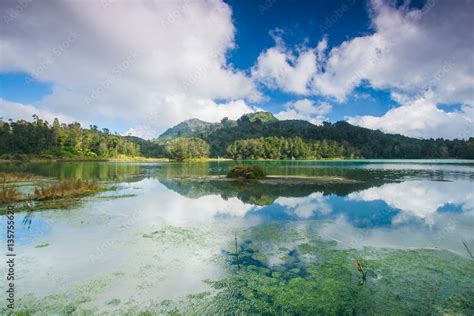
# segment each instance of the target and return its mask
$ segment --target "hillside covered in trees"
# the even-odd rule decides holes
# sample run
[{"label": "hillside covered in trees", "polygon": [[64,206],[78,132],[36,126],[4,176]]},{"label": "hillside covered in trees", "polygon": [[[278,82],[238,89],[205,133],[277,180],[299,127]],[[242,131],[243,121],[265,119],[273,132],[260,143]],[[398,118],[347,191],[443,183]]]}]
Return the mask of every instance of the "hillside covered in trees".
[{"label": "hillside covered in trees", "polygon": [[[199,128],[180,134],[180,137],[196,137],[205,140],[210,146],[210,157],[239,157],[228,151],[229,146],[240,140],[252,140],[271,137],[290,138],[298,137],[307,142],[317,141],[335,144],[343,148],[349,148],[354,157],[373,159],[425,159],[448,158],[474,159],[474,137],[468,140],[418,139],[396,134],[387,134],[380,131],[355,126],[343,121],[333,123],[325,122],[321,125],[315,125],[303,120],[278,120],[270,112],[258,112],[245,115],[235,121],[223,119],[220,124],[214,124],[212,128]],[[316,154],[316,157],[320,156],[324,158],[342,157],[338,155],[327,157]],[[171,133],[176,128],[170,128],[165,134]],[[160,143],[162,139],[161,135],[156,142]],[[242,152],[241,157],[250,156]],[[352,155],[343,155],[347,158]],[[239,146],[243,149],[247,147]]]},{"label": "hillside covered in trees", "polygon": [[33,122],[29,122],[22,120],[5,122],[0,119],[0,157],[8,159],[21,159],[26,157],[45,158],[111,158],[123,155],[132,157],[140,154],[139,150],[140,146],[134,142],[128,140],[121,136],[111,134],[107,129],[99,130],[96,126],[92,126],[88,129],[83,129],[79,123],[65,124],[61,124],[58,119],[55,119],[52,124],[33,115]]},{"label": "hillside covered in trees", "polygon": [[285,137],[262,137],[255,139],[246,139],[236,141],[227,147],[226,152],[227,156],[235,160],[275,159],[276,160],[302,159],[309,160],[314,159],[343,158],[352,159],[361,157],[358,151],[348,146],[342,145],[334,141],[305,141],[299,137],[283,138]]},{"label": "hillside covered in trees", "polygon": [[270,112],[259,112],[244,115],[236,121],[225,118],[219,123],[210,123],[194,119],[183,122],[163,133],[158,139],[148,140],[133,136],[123,136],[111,133],[106,129],[99,130],[97,126],[83,127],[78,123],[64,124],[55,119],[52,124],[35,116],[33,122],[22,121],[0,121],[0,159],[19,159],[26,157],[58,159],[56,158],[112,158],[120,156],[138,156],[154,158],[168,158],[181,161],[187,159],[211,157],[225,157],[235,159],[327,159],[331,158],[402,159],[430,159],[445,158],[474,159],[474,137],[468,140],[418,139],[399,135],[389,134],[352,125],[343,121],[335,123],[326,122],[318,126],[302,120],[278,120]]}]

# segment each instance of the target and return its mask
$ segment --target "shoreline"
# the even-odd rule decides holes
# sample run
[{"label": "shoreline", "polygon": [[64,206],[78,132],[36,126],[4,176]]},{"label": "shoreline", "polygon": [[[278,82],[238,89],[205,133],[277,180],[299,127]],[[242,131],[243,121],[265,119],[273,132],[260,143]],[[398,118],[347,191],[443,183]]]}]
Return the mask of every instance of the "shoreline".
[{"label": "shoreline", "polygon": [[86,162],[125,162],[123,163],[132,162],[159,162],[178,163],[227,161],[244,162],[311,162],[309,161],[318,162],[316,161],[325,162],[364,162],[368,161],[373,162],[379,162],[390,161],[394,162],[399,161],[433,161],[442,162],[457,161],[474,162],[474,160],[470,159],[444,158],[412,158],[408,159],[396,158],[386,159],[382,158],[366,159],[350,159],[338,158],[316,159],[296,159],[292,160],[288,159],[267,159],[245,160],[235,160],[228,158],[202,158],[190,159],[182,161],[178,161],[167,158],[132,157],[119,157],[117,158],[67,158],[47,159],[43,158],[19,159],[0,159],[0,163],[45,163]]}]

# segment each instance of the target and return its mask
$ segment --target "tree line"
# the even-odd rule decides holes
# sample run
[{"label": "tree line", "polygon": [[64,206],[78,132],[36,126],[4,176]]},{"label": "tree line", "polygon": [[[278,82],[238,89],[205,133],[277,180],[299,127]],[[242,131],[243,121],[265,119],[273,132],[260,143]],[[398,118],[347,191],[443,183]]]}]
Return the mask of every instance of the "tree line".
[{"label": "tree line", "polygon": [[226,152],[228,157],[237,160],[274,159],[281,159],[285,160],[292,159],[308,159],[346,158],[351,159],[360,158],[360,153],[356,150],[348,146],[332,141],[325,140],[319,141],[306,141],[299,137],[292,137],[288,138],[282,137],[259,137],[261,138],[238,140],[227,147]]},{"label": "tree line", "polygon": [[474,137],[468,140],[418,139],[399,135],[389,134],[352,125],[346,122],[338,122],[333,124],[326,122],[321,126],[316,126],[308,122],[295,120],[265,122],[258,116],[252,122],[249,118],[236,121],[230,125],[224,122],[220,128],[181,137],[163,140],[146,140],[136,137],[113,134],[107,129],[100,129],[93,125],[85,129],[78,123],[65,124],[56,119],[51,124],[34,115],[32,123],[24,120],[12,121],[4,121],[0,119],[0,158],[9,159],[21,159],[21,156],[43,158],[111,158],[119,156],[138,156],[156,158],[164,157],[179,161],[196,158],[217,157],[228,157],[234,159],[312,159],[339,158],[394,159],[453,158],[474,159]]},{"label": "tree line", "polygon": [[209,157],[210,151],[210,146],[203,140],[198,138],[194,138],[178,138],[167,141],[163,144],[161,144],[163,153],[167,158],[175,160],[180,161],[199,158],[205,158]]},{"label": "tree line", "polygon": [[387,134],[380,131],[355,126],[343,121],[334,123],[324,122],[323,125],[317,126],[303,120],[290,120],[264,123],[239,120],[236,126],[221,128],[208,134],[197,135],[209,143],[211,147],[211,156],[225,156],[227,147],[236,141],[246,139],[256,139],[262,137],[282,137],[287,138],[300,137],[306,141],[333,141],[355,149],[361,157],[368,159],[426,159],[447,158],[474,159],[474,136],[468,140],[458,139],[451,140],[441,139],[418,139],[396,134]]},{"label": "tree line", "polygon": [[34,156],[40,158],[109,158],[116,157],[120,155],[133,156],[139,156],[139,145],[132,142],[119,135],[111,134],[109,130],[105,129],[99,130],[97,126],[92,126],[88,129],[82,128],[80,124],[76,122],[69,124],[60,123],[57,117],[51,124],[35,115],[33,115],[33,121],[29,122],[24,120],[8,121],[0,120],[0,154],[3,158],[12,159],[17,159],[23,156]]}]

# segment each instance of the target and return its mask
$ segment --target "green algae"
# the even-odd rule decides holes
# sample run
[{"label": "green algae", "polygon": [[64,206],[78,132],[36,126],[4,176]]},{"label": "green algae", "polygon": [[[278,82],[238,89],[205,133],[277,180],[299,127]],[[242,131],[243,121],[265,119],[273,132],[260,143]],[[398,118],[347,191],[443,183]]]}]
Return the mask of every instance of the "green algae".
[{"label": "green algae", "polygon": [[[240,271],[236,269],[235,246],[232,239],[222,252],[223,264],[229,273],[222,279],[205,281],[214,290],[187,295],[176,300],[160,300],[146,305],[112,299],[107,304],[111,314],[144,315],[252,315],[256,314],[279,315],[366,315],[379,314],[402,315],[432,315],[455,314],[468,315],[474,313],[474,287],[472,283],[474,272],[472,261],[447,251],[432,249],[413,249],[409,250],[370,248],[358,249],[339,249],[336,241],[322,239],[317,232],[325,223],[311,221],[300,223],[281,223],[261,225],[239,230]],[[55,298],[47,297],[45,304],[36,301],[23,310],[30,313],[43,313],[52,311],[56,314],[85,314],[98,312],[80,306],[111,283],[104,280],[98,280],[78,288],[78,299],[59,295]],[[205,238],[201,230],[165,225],[159,229],[142,236],[151,240],[177,246],[195,246]],[[356,260],[360,260],[368,279],[362,284],[355,264]],[[148,265],[139,270],[140,275],[153,268]],[[276,264],[271,262],[272,256],[279,259]]]},{"label": "green algae", "polygon": [[[221,314],[293,314],[310,315],[389,314],[443,314],[456,313],[469,314],[474,311],[472,300],[474,296],[474,286],[472,282],[474,275],[474,268],[469,260],[446,251],[421,249],[417,250],[391,250],[387,249],[339,250],[334,248],[336,242],[321,240],[317,235],[305,236],[310,240],[299,244],[282,257],[283,261],[282,265],[270,266],[260,259],[272,248],[268,245],[290,238],[294,241],[304,239],[295,233],[296,229],[282,228],[278,237],[275,225],[264,227],[257,227],[249,234],[256,237],[264,238],[252,243],[251,251],[247,251],[251,258],[245,262],[240,271],[226,278],[211,283],[218,292],[206,308],[206,312]],[[359,257],[367,275],[367,282],[361,286],[359,274],[353,262]],[[314,232],[315,225],[309,224],[306,229],[299,232]],[[302,258],[303,254],[310,254],[312,259]],[[247,252],[243,243],[241,252]],[[277,245],[281,251],[287,247]],[[229,260],[230,265],[236,265],[233,261]]]},{"label": "green algae", "polygon": [[0,307],[0,315],[89,315],[93,315],[97,314],[97,310],[83,307],[83,305],[91,302],[96,295],[102,292],[109,287],[115,276],[112,274],[96,278],[86,282],[70,287],[63,281],[59,281],[60,292],[58,293],[47,295],[43,297],[39,297],[32,294],[27,294],[15,300],[15,309],[9,309],[4,305]]},{"label": "green algae", "polygon": [[163,245],[174,246],[193,246],[195,247],[204,245],[205,240],[205,236],[204,232],[199,229],[190,227],[190,228],[181,227],[169,225],[165,225],[158,230],[148,233],[143,234],[142,237],[156,241],[160,241]]},{"label": "green algae", "polygon": [[122,302],[121,301],[120,299],[114,299],[110,300],[108,303],[107,301],[107,305],[115,305],[113,306],[118,305]]}]

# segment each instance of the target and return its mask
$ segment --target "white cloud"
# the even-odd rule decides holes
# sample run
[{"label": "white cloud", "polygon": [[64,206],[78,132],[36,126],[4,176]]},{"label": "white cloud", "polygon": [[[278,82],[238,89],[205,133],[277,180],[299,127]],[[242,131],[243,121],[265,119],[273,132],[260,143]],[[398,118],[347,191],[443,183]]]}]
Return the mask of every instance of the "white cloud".
[{"label": "white cloud", "polygon": [[270,88],[277,88],[302,95],[322,95],[344,103],[356,87],[364,83],[376,89],[389,89],[393,99],[401,104],[400,108],[391,110],[382,117],[367,116],[351,118],[350,122],[371,128],[377,128],[387,131],[422,137],[464,137],[473,136],[472,127],[472,107],[462,106],[460,113],[447,113],[437,109],[435,105],[440,103],[451,104],[455,103],[474,105],[474,63],[472,57],[474,34],[472,30],[472,14],[474,10],[474,3],[470,1],[430,1],[421,9],[412,9],[405,5],[395,8],[390,1],[373,0],[370,5],[373,34],[353,38],[329,50],[326,39],[321,40],[316,48],[301,47],[294,53],[277,37],[275,46],[263,52],[259,57],[252,76]]},{"label": "white cloud", "polygon": [[326,115],[331,112],[332,108],[330,104],[323,102],[316,106],[311,100],[307,99],[303,99],[293,102],[287,103],[285,106],[285,110],[280,112],[275,115],[278,119],[283,120],[297,119],[298,120],[306,120],[314,124],[320,124],[327,119]]},{"label": "white cloud", "polygon": [[[290,50],[284,46],[283,40],[277,34],[274,38],[276,42],[276,46],[268,49],[260,54],[256,64],[252,70],[252,77],[256,80],[271,88],[279,88],[286,92],[300,94],[304,95],[308,93],[308,85],[316,70],[318,49],[314,49],[302,47],[295,54]],[[324,47],[327,43],[323,41],[320,47]]]},{"label": "white cloud", "polygon": [[147,113],[143,113],[144,118],[141,120],[140,124],[128,130],[125,134],[133,134],[131,135],[147,138],[152,138],[157,136],[156,131],[165,129],[175,125],[184,119],[197,118],[210,122],[219,122],[222,118],[227,117],[230,119],[236,119],[247,113],[260,110],[259,108],[247,105],[243,100],[232,101],[225,103],[218,103],[209,99],[190,97],[182,94],[180,95],[170,95],[163,98],[159,95],[151,95],[149,99],[149,108],[154,109]]},{"label": "white cloud", "polygon": [[462,106],[461,111],[455,112],[446,112],[440,109],[433,103],[423,98],[410,102],[407,104],[390,110],[381,117],[371,116],[355,116],[348,119],[349,123],[372,129],[377,129],[391,133],[399,133],[413,137],[426,138],[434,138],[443,137],[453,139],[468,138],[474,136],[474,108],[471,106]]},{"label": "white cloud", "polygon": [[400,209],[403,212],[393,220],[398,222],[403,221],[407,215],[415,216],[424,220],[428,223],[432,222],[433,218],[436,214],[438,209],[447,203],[462,205],[464,211],[474,211],[474,201],[473,186],[471,182],[467,181],[446,182],[428,181],[409,181],[407,182],[386,184],[380,187],[371,188],[360,192],[351,193],[347,199],[367,201],[383,200],[391,207]]},{"label": "white cloud", "polygon": [[0,117],[4,120],[17,120],[24,119],[22,120],[32,121],[32,116],[35,114],[39,116],[42,119],[47,120],[51,124],[56,116],[61,122],[65,122],[69,123],[74,121],[70,116],[64,115],[60,113],[52,113],[45,109],[38,108],[32,105],[13,102],[7,101],[0,98]]},{"label": "white cloud", "polygon": [[332,211],[331,206],[327,203],[326,199],[321,192],[315,192],[306,197],[300,198],[296,198],[280,197],[274,201],[276,203],[286,207],[286,212],[293,214],[303,219],[307,219],[311,217],[315,213],[319,213],[325,215],[329,215]]},{"label": "white cloud", "polygon": [[393,89],[393,91],[410,95],[423,95],[426,91],[430,92],[435,102],[452,103],[466,103],[473,104],[474,66],[472,59],[472,44],[474,40],[472,29],[472,13],[474,9],[472,3],[461,1],[452,2],[440,1],[429,1],[422,10],[408,9],[404,6],[397,9],[380,0],[373,0],[372,5],[374,34],[355,38],[347,41],[330,51],[324,61],[324,72],[317,73],[313,78],[314,92],[334,97],[342,101],[363,80],[367,80],[372,87]]},{"label": "white cloud", "polygon": [[[305,44],[293,48],[287,47],[278,33],[274,33],[275,45],[261,53],[249,75],[227,63],[227,53],[235,47],[235,29],[230,6],[218,0],[155,1],[135,3],[124,1],[32,1],[17,11],[17,1],[7,0],[0,3],[0,10],[6,13],[0,21],[1,36],[0,41],[0,72],[13,71],[27,72],[40,81],[51,82],[53,93],[39,102],[29,105],[53,114],[57,113],[80,121],[99,122],[103,119],[124,122],[135,131],[151,128],[150,136],[157,136],[166,128],[180,121],[194,117],[216,121],[225,116],[233,117],[254,110],[246,103],[263,99],[255,83],[303,96],[322,95],[343,102],[362,81],[377,89],[389,89],[394,100],[403,105],[381,117],[353,117],[350,121],[361,125],[414,136],[433,136],[458,137],[472,136],[472,128],[466,127],[472,120],[472,109],[464,104],[474,105],[474,78],[472,16],[474,3],[470,1],[429,1],[422,10],[402,6],[397,8],[381,0],[373,0],[370,5],[373,33],[348,40],[336,47],[329,48],[327,39],[323,38],[314,48]],[[294,107],[297,101],[278,114],[282,117],[308,119],[318,124],[326,113],[307,113]],[[438,103],[463,103],[460,113],[446,113],[435,108]],[[11,104],[10,113],[24,113],[20,104]],[[416,127],[409,127],[404,115],[416,118]],[[457,132],[455,124],[447,125],[450,120],[461,126]],[[16,15],[8,15],[14,7]]]},{"label": "white cloud", "polygon": [[[218,107],[221,116],[232,114],[241,110],[243,101],[232,102],[232,100],[258,100],[260,96],[251,79],[241,71],[235,69],[227,63],[226,55],[234,46],[235,29],[231,17],[231,8],[226,4],[218,0],[195,1],[159,1],[132,3],[125,1],[104,2],[100,1],[32,1],[15,19],[2,19],[0,27],[2,29],[0,71],[25,71],[38,80],[51,82],[53,93],[38,103],[38,107],[46,108],[51,112],[63,113],[80,120],[120,119],[134,126],[155,112],[171,112],[181,120],[190,118],[197,112],[205,117],[214,116],[215,107],[209,106],[215,99],[226,100],[226,106]],[[169,102],[148,102],[153,95],[164,101],[177,95],[184,95],[193,102],[187,106],[176,109],[168,106]],[[0,4],[3,13],[16,6],[16,1],[11,0]],[[163,121],[157,128],[156,133],[162,132],[159,128],[168,127],[172,122]],[[156,118],[166,120],[167,116]]]}]

